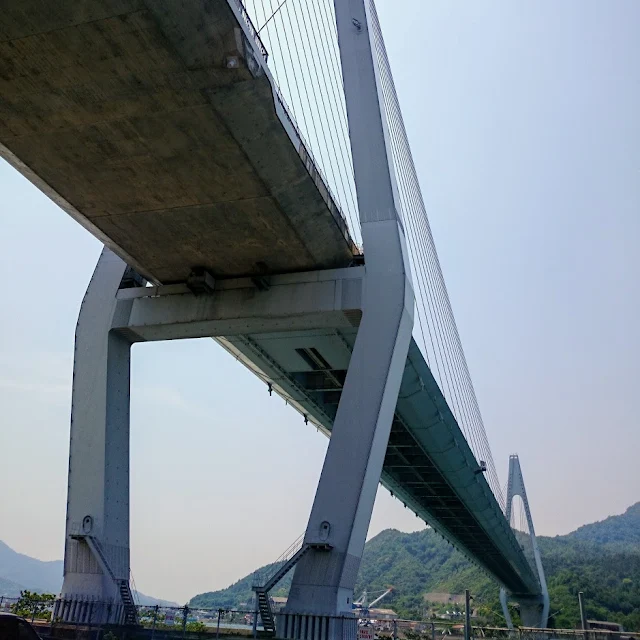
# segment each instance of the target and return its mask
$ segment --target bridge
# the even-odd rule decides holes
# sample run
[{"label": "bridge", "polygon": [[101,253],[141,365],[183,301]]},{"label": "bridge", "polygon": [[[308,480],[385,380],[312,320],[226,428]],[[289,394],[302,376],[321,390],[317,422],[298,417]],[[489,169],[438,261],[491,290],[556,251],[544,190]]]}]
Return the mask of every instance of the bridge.
[{"label": "bridge", "polygon": [[[132,343],[199,337],[211,337],[331,439],[300,554],[296,553],[293,584],[277,635],[297,639],[353,637],[353,590],[379,481],[416,514],[495,578],[504,590],[502,598],[518,601],[524,624],[546,626],[548,597],[519,466],[511,460],[509,503],[505,505],[430,231],[373,0],[303,3],[291,0],[267,10],[230,0],[59,0],[53,7],[38,0],[6,0],[0,20],[1,73],[0,154],[105,245],[81,307],[75,344],[64,583],[57,611],[62,619],[134,622],[129,583],[129,375]],[[537,560],[532,566],[509,523],[512,496],[524,498]]]}]

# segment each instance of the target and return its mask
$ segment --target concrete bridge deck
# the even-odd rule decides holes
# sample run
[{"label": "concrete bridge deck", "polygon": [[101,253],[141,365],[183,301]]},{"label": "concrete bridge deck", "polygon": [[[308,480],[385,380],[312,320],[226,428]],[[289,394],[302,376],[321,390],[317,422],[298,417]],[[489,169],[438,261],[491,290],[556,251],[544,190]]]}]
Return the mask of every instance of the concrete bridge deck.
[{"label": "concrete bridge deck", "polygon": [[205,0],[58,0],[54,3],[25,0],[3,4],[0,25],[0,154],[122,258],[154,283],[184,282],[193,267],[204,267],[218,278],[348,266],[358,252],[349,235],[346,224],[275,91],[261,51],[233,2]]}]

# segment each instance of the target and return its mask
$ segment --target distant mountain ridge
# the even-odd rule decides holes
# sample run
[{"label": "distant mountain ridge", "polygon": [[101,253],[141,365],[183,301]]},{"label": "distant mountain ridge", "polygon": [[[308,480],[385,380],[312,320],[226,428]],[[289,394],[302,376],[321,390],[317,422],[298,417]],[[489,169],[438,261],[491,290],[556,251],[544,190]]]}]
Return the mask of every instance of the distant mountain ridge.
[{"label": "distant mountain ridge", "polygon": [[[640,503],[636,503],[623,514],[583,526],[568,535],[538,538],[551,597],[552,612],[557,612],[552,622],[557,627],[574,627],[579,620],[577,591],[585,591],[588,618],[620,621],[628,631],[640,629]],[[393,584],[396,591],[383,602],[405,617],[420,618],[425,606],[424,594],[428,592],[462,593],[470,588],[480,608],[499,625],[498,585],[431,529],[409,534],[390,529],[382,532],[366,543],[356,587],[358,593],[367,588],[370,592],[381,591]],[[190,602],[190,606],[201,607],[237,606],[251,601],[252,573],[225,589],[196,595]],[[273,595],[287,595],[291,580],[290,574],[278,586]],[[269,570],[270,565],[256,571]]]},{"label": "distant mountain ridge", "polygon": [[28,589],[40,592],[55,593],[60,592],[63,570],[63,564],[62,560],[52,561],[42,561],[17,552],[0,540],[0,577]]},{"label": "distant mountain ridge", "polygon": [[[43,561],[17,552],[0,540],[0,596],[17,597],[20,591],[26,589],[40,593],[51,593],[56,594],[60,592],[62,586],[63,568],[63,561],[59,560],[53,561]],[[148,596],[139,592],[135,592],[140,603],[147,606],[178,606],[177,603]]]},{"label": "distant mountain ridge", "polygon": [[24,587],[14,582],[0,577],[0,597],[6,596],[11,597],[15,597],[19,595],[20,591],[24,589]]},{"label": "distant mountain ridge", "polygon": [[566,537],[607,545],[620,544],[626,545],[631,544],[640,545],[640,501],[627,509],[625,513],[619,516],[611,516],[601,521],[579,527],[577,530],[567,535]]}]

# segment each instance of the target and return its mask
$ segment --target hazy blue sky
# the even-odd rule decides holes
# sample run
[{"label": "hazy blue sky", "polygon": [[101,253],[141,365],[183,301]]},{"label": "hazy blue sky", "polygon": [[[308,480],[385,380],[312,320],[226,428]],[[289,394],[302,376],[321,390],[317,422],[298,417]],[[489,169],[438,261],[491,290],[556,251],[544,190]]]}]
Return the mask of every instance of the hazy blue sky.
[{"label": "hazy blue sky", "polygon": [[[636,401],[640,370],[638,279],[640,271],[640,3],[635,0],[407,1],[378,0],[379,13],[432,226],[498,470],[504,483],[509,453],[519,452],[538,533],[557,534],[620,511],[640,499],[640,431]],[[327,442],[210,340],[134,346],[132,390],[132,568],[139,589],[150,594],[182,601],[203,590],[223,587],[259,565],[272,560],[304,530]],[[0,538],[19,551],[45,559],[61,558],[63,548],[73,335],[79,305],[101,245],[6,164],[0,164],[0,272],[4,278],[0,320],[0,416],[2,451],[0,470]],[[381,490],[369,534],[390,526],[409,531],[421,524]]]}]

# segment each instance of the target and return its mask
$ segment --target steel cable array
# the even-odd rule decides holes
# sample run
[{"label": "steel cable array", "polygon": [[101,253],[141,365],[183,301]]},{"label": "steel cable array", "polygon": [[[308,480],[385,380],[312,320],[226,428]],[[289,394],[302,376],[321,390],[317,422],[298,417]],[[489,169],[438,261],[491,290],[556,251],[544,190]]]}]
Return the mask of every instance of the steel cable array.
[{"label": "steel cable array", "polygon": [[361,237],[342,78],[333,8],[333,3],[322,0],[247,0],[245,6],[265,45],[270,52],[269,67],[281,93],[304,139],[347,222],[354,241],[361,247]]},{"label": "steel cable array", "polygon": [[420,327],[428,326],[430,341],[426,341],[421,330],[423,352],[450,406],[478,461],[485,461],[487,468],[487,479],[503,511],[505,506],[504,497],[487,438],[485,429],[444,280],[419,183],[397,95],[374,1],[370,0],[371,26],[384,102],[384,106],[401,206],[400,215],[404,225],[416,289],[416,305]]},{"label": "steel cable array", "polygon": [[523,499],[519,496],[514,496],[510,520],[510,525],[523,550],[523,551],[531,566],[537,574],[534,555],[533,544],[530,535],[530,530]]},{"label": "steel cable array", "polygon": [[[334,10],[333,0],[247,0],[246,8],[269,52],[269,66],[286,103],[347,221],[354,240],[362,244]],[[470,374],[449,299],[418,179],[374,2],[369,0],[374,57],[384,100],[383,109],[399,199],[399,216],[404,227],[411,265],[416,299],[417,322],[414,331],[415,337],[478,462],[485,461],[487,468],[487,480],[502,509],[505,503]]]}]

